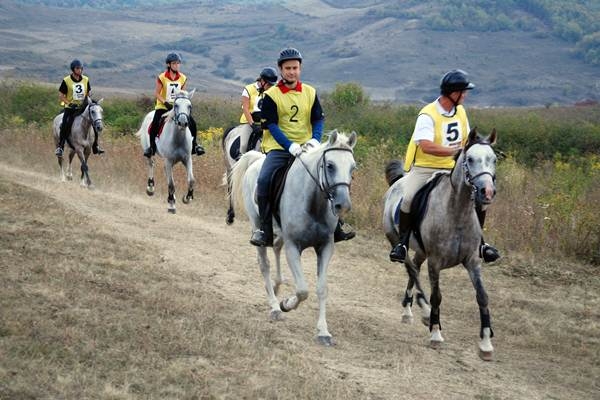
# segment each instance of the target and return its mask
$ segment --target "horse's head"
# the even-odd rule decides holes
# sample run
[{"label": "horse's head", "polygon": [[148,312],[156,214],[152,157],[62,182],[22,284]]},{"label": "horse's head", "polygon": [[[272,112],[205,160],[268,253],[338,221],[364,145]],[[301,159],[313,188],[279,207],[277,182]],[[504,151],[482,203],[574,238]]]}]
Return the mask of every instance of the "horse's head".
[{"label": "horse's head", "polygon": [[474,127],[470,133],[462,155],[459,159],[462,165],[465,180],[468,185],[472,186],[474,195],[475,202],[480,205],[486,205],[491,203],[495,197],[496,191],[495,183],[496,177],[496,155],[492,147],[496,141],[496,131],[494,128],[488,137],[481,137]]},{"label": "horse's head", "polygon": [[351,210],[350,189],[353,172],[357,166],[353,156],[353,149],[357,141],[357,135],[354,131],[348,136],[335,130],[329,133],[329,138],[325,145],[321,146],[315,152],[320,151],[321,155],[319,159],[319,181],[321,190],[323,191],[331,202],[332,209],[335,214],[340,214]]},{"label": "horse's head", "polygon": [[84,111],[83,115],[88,118],[94,129],[98,133],[102,132],[103,128],[103,109],[100,104],[102,103],[103,99],[96,101],[92,100],[90,97],[86,97],[86,101],[87,105]]},{"label": "horse's head", "polygon": [[[192,107],[191,98],[187,91],[182,90],[177,93],[173,102],[173,118],[175,122],[178,126],[182,128],[186,128],[189,124],[190,120]],[[190,92],[193,96],[194,91]]]}]

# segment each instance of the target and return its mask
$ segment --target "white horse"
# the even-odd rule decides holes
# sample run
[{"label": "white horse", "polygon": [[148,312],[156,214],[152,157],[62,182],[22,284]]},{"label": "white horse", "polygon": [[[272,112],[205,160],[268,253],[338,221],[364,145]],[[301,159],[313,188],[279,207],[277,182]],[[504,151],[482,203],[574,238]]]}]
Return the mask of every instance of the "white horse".
[{"label": "white horse", "polygon": [[[156,139],[157,154],[164,159],[164,166],[168,184],[168,212],[176,214],[175,186],[173,176],[173,166],[179,162],[184,163],[187,173],[188,190],[182,201],[186,204],[192,200],[195,180],[193,174],[191,151],[192,139],[189,124],[192,108],[191,99],[196,89],[189,92],[182,90],[178,92],[173,102],[173,108],[162,116],[165,120],[162,131]],[[140,137],[141,146],[144,151],[150,146],[150,140],[148,130],[154,115],[154,111],[150,111],[145,117],[139,130],[136,135]],[[147,159],[148,169],[148,178],[146,192],[151,197],[154,193],[154,159],[143,157]]]},{"label": "white horse", "polygon": [[[437,183],[430,191],[422,218],[411,231],[410,246],[415,252],[413,260],[407,257],[405,264],[409,278],[403,302],[404,311],[403,322],[412,321],[412,295],[413,285],[417,290],[417,304],[422,308],[422,321],[430,327],[430,345],[434,348],[439,347],[444,340],[441,334],[440,314],[441,294],[439,283],[440,271],[461,264],[466,268],[476,292],[476,299],[479,307],[481,324],[479,347],[479,355],[484,360],[491,360],[493,355],[491,319],[488,307],[488,298],[481,275],[482,260],[479,254],[479,249],[482,233],[475,209],[476,204],[484,208],[492,203],[496,193],[495,180],[496,155],[492,147],[496,139],[496,133],[494,129],[488,138],[480,138],[475,128],[469,134],[468,141],[456,160],[455,166],[450,173],[438,173]],[[403,179],[396,180],[402,173],[401,163],[389,164],[385,176],[391,185],[385,196],[383,223],[384,231],[392,247],[399,243],[397,212],[403,196]],[[427,303],[419,278],[420,266],[427,259],[431,290],[430,307]],[[418,205],[418,194],[413,201],[411,213],[415,214],[415,209]],[[436,181],[436,174],[430,181]]]},{"label": "white horse", "polygon": [[[279,249],[284,248],[287,261],[295,281],[296,295],[278,302],[270,275],[270,265],[268,260],[266,247],[257,247],[259,265],[263,276],[267,293],[271,320],[283,319],[282,313],[293,310],[308,297],[308,290],[301,264],[301,254],[303,250],[310,247],[314,248],[317,255],[317,294],[319,302],[319,315],[317,325],[317,335],[319,343],[328,346],[334,344],[326,322],[327,276],[328,265],[334,250],[334,240],[333,235],[340,215],[351,209],[350,189],[352,173],[356,166],[352,151],[358,138],[354,132],[348,136],[333,130],[327,142],[305,152],[295,159],[289,170],[283,190],[280,202],[274,210],[274,214],[278,214],[280,223],[275,215],[273,220],[275,237],[274,248],[277,257]],[[236,209],[244,209],[250,220],[253,230],[260,226],[257,204],[255,200],[256,183],[265,156],[252,150],[243,155],[233,168],[231,176],[233,201]],[[282,281],[278,270],[277,280],[276,285]]]},{"label": "white horse", "polygon": [[234,164],[240,159],[242,155],[251,150],[260,151],[260,147],[262,142],[262,136],[255,134],[251,126],[247,124],[242,124],[229,129],[224,133],[221,144],[224,155],[224,159],[226,170],[224,176],[223,183],[227,185],[228,196],[229,200],[229,207],[227,212],[226,223],[231,224],[234,222],[235,214],[233,205],[231,201],[231,182],[230,175]]},{"label": "white horse", "polygon": [[[96,102],[86,97],[84,103],[85,107],[82,113],[74,118],[69,136],[66,141],[70,148],[68,165],[65,173],[63,161],[63,156],[57,156],[59,167],[61,181],[72,180],[73,176],[72,169],[72,161],[76,153],[81,163],[81,181],[80,185],[83,187],[92,187],[92,182],[89,175],[87,161],[91,151],[92,145],[95,139],[95,135],[99,135],[103,129],[103,110],[101,106],[102,99]],[[53,119],[53,135],[56,148],[60,139],[60,127],[62,123],[63,115],[62,112]]]}]

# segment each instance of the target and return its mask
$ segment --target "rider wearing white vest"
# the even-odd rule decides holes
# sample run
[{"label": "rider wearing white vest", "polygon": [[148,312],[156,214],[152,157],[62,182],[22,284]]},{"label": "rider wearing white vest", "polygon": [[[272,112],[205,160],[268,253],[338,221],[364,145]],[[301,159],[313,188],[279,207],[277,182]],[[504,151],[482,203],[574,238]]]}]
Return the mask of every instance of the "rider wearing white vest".
[{"label": "rider wearing white vest", "polygon": [[[453,70],[446,73],[442,78],[440,86],[441,94],[435,101],[427,105],[420,111],[406,154],[404,168],[408,173],[402,178],[403,196],[400,208],[399,234],[400,242],[391,250],[390,257],[391,261],[404,262],[408,252],[408,244],[413,221],[410,213],[413,197],[425,184],[434,173],[440,171],[450,171],[454,167],[456,154],[464,147],[470,131],[469,122],[463,105],[467,92],[476,86],[468,80],[466,72],[459,70]],[[485,241],[481,238],[480,255],[485,262],[492,262],[500,257],[499,252]],[[482,229],[485,219],[485,210],[476,208],[478,218]]]},{"label": "rider wearing white vest", "polygon": [[258,141],[262,137],[261,118],[261,107],[265,92],[271,87],[277,83],[277,71],[271,67],[266,67],[261,71],[259,76],[256,81],[245,86],[242,92],[241,98],[242,108],[242,114],[240,118],[240,131],[240,154],[244,154],[248,150],[252,150]]},{"label": "rider wearing white vest", "polygon": [[[82,74],[83,70],[83,65],[80,60],[75,59],[70,63],[71,74],[67,76],[63,79],[59,88],[59,100],[64,108],[63,113],[63,117],[60,129],[59,142],[58,146],[55,151],[55,155],[62,157],[64,150],[64,145],[66,140],[70,134],[71,127],[75,117],[84,105],[84,101],[86,97],[91,95],[91,88],[88,77]],[[101,154],[105,152],[98,144],[98,136],[95,131],[95,138],[92,147],[93,154]]]}]

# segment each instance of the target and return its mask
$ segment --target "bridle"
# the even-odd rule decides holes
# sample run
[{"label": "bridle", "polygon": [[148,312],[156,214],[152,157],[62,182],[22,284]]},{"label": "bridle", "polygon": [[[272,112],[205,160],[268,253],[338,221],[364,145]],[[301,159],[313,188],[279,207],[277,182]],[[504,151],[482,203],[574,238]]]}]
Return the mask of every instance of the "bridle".
[{"label": "bridle", "polygon": [[[467,158],[467,152],[472,145],[467,145],[462,151],[462,155],[463,157],[461,165],[463,172],[464,179],[466,184],[471,187],[472,195],[473,196],[477,189],[476,185],[474,184],[474,180],[479,177],[485,175],[489,175],[494,183],[495,185],[496,179],[496,175],[488,171],[483,171],[475,175],[471,175],[468,165]],[[477,144],[486,145],[491,147],[491,143],[484,141],[474,143],[472,144]],[[453,190],[455,190],[453,185],[452,180],[450,180]]]},{"label": "bridle", "polygon": [[88,117],[91,122],[92,127],[95,135],[98,135],[97,127],[97,123],[98,125],[103,122],[102,121],[102,117],[94,119],[92,115],[92,107],[95,106],[101,107],[98,103],[91,102],[93,103],[88,104],[87,109],[88,107]]},{"label": "bridle", "polygon": [[[189,113],[185,111],[180,111],[182,112],[178,112],[174,113],[173,119],[175,123],[179,125],[177,122],[179,121],[179,117],[183,115],[185,116],[188,123],[189,123],[190,115],[192,113]],[[178,111],[179,107],[175,107],[175,103],[180,99],[185,99],[189,101],[188,97],[183,95],[180,95],[176,96],[173,102],[173,108]]]},{"label": "bridle", "polygon": [[323,152],[319,159],[317,169],[317,176],[315,177],[311,172],[309,168],[302,159],[302,154],[296,157],[301,163],[310,177],[315,183],[326,200],[330,203],[333,215],[337,216],[333,204],[334,196],[334,192],[337,187],[342,186],[351,187],[351,182],[344,182],[342,181],[334,183],[330,183],[326,169],[327,162],[326,153],[333,151],[345,151],[353,154],[353,150],[349,148],[337,147],[333,148],[326,148]]}]

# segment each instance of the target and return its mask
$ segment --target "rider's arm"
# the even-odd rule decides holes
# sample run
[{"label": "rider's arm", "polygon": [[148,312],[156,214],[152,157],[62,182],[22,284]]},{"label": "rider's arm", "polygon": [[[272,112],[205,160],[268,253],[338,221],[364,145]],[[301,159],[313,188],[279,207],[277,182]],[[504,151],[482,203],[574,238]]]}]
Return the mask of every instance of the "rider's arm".
[{"label": "rider's arm", "polygon": [[324,114],[318,98],[315,94],[315,101],[311,110],[312,137],[312,138],[320,142],[322,136],[324,124]]},{"label": "rider's arm", "polygon": [[67,96],[68,90],[66,82],[63,80],[59,88],[59,100],[62,104],[67,105],[68,103]]},{"label": "rider's arm", "polygon": [[250,101],[249,94],[246,88],[244,88],[241,99],[243,113],[249,125],[253,125],[253,118],[251,113],[249,109],[250,107]]},{"label": "rider's arm", "polygon": [[163,86],[161,81],[158,79],[156,80],[155,91],[155,95],[156,99],[160,101],[161,103],[165,103],[166,99],[162,97],[161,93],[162,91]]},{"label": "rider's arm", "polygon": [[461,149],[457,147],[449,147],[438,144],[434,142],[434,123],[432,118],[426,114],[420,114],[417,119],[412,139],[421,149],[424,153],[436,156],[451,156],[457,153]]}]

